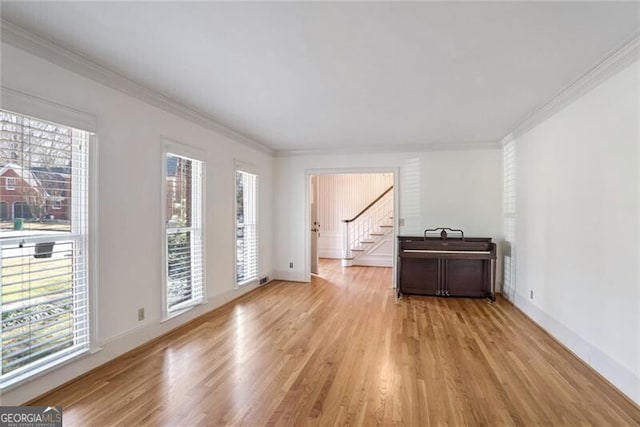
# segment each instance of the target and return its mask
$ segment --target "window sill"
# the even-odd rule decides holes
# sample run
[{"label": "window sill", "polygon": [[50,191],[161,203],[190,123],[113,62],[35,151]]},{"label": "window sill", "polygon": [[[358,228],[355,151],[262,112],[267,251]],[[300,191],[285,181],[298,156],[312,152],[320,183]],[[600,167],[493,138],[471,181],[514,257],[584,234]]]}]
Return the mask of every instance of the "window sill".
[{"label": "window sill", "polygon": [[259,281],[258,277],[257,277],[238,283],[236,283],[235,288],[236,290],[247,287],[248,286],[255,285],[259,283]]},{"label": "window sill", "polygon": [[18,387],[28,382],[32,381],[83,357],[94,353],[89,349],[82,349],[60,358],[34,369],[31,371],[15,377],[3,383],[0,383],[0,391],[5,392]]},{"label": "window sill", "polygon": [[165,315],[165,316],[161,321],[161,323],[163,323],[171,320],[199,306],[208,303],[206,302],[208,301],[204,300],[199,301],[199,302],[185,306]]}]

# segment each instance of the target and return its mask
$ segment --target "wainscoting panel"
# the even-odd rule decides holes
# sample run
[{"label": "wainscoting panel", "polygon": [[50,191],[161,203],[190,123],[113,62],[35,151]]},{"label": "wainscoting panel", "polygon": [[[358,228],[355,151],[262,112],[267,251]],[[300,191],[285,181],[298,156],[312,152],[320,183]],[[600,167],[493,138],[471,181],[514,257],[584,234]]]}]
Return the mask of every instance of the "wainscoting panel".
[{"label": "wainscoting panel", "polygon": [[362,174],[346,174],[320,175],[318,182],[319,221],[321,225],[320,231],[321,235],[342,235],[342,220],[351,218],[364,208],[393,184],[393,173],[364,173]]}]

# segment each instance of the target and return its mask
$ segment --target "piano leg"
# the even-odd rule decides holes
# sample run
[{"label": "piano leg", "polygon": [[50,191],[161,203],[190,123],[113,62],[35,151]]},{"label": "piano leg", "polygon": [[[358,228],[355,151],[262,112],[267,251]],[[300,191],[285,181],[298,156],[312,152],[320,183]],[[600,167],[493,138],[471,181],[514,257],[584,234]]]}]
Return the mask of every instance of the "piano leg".
[{"label": "piano leg", "polygon": [[495,302],[496,301],[495,290],[496,270],[497,259],[492,259],[491,262],[492,271],[491,272],[491,289],[490,296],[489,298],[491,302]]}]

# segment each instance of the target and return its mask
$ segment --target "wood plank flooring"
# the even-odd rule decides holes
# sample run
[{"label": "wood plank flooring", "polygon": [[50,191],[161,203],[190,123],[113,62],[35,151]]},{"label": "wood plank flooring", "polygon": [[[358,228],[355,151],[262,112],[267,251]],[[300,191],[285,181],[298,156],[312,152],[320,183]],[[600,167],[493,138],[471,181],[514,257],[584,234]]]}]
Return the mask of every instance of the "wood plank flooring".
[{"label": "wood plank flooring", "polygon": [[315,277],[310,285],[282,282],[272,283],[139,350],[106,365],[75,382],[39,399],[31,404],[64,406],[64,426],[83,426],[310,425],[448,425],[452,426],[567,425],[621,426],[640,425],[640,410],[552,339],[503,298],[491,305],[484,300],[407,297],[397,301],[391,287],[391,269],[382,268],[341,268],[338,262],[322,261],[320,277]]}]

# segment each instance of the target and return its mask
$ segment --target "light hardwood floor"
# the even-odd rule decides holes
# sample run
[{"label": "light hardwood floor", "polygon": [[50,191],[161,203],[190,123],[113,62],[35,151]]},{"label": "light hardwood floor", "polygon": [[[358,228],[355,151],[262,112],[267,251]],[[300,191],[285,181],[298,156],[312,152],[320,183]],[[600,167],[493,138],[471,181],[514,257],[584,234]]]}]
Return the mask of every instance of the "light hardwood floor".
[{"label": "light hardwood floor", "polygon": [[391,288],[391,269],[351,267],[343,270],[336,261],[322,261],[320,277],[315,277],[310,285],[282,282],[272,283],[209,314],[190,325],[102,367],[79,380],[37,400],[32,405],[63,405],[65,426],[206,425],[402,425],[429,426],[578,425],[611,426],[640,425],[640,410],[532,323],[512,305],[500,297],[492,306],[484,300],[407,297],[397,301]]}]

